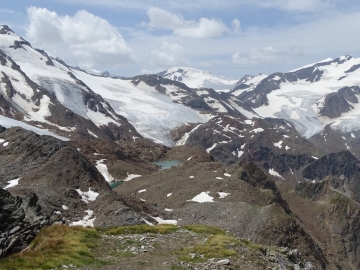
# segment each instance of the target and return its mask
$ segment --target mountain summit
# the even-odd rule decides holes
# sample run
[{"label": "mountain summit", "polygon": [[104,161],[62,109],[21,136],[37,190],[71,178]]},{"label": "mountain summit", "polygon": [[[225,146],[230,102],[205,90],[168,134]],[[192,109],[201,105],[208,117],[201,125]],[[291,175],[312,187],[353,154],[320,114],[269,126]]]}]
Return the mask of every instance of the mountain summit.
[{"label": "mountain summit", "polygon": [[227,92],[234,87],[238,80],[230,80],[221,78],[214,75],[210,72],[187,67],[174,67],[161,72],[157,74],[164,78],[185,83],[187,85],[192,88],[211,88],[216,91],[223,92]]}]

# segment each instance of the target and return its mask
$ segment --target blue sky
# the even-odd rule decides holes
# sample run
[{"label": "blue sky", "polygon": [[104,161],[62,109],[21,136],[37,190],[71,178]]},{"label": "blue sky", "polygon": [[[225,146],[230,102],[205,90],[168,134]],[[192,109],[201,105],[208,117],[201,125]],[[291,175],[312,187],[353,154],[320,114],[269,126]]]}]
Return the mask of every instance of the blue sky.
[{"label": "blue sky", "polygon": [[193,0],[171,1],[145,0],[55,0],[51,1],[18,0],[3,2],[0,9],[0,24],[7,24],[17,33],[25,38],[35,47],[43,49],[54,56],[58,56],[71,65],[75,65],[109,71],[118,75],[132,76],[144,73],[154,73],[175,66],[189,66],[210,71],[217,75],[233,79],[237,79],[246,74],[270,73],[289,70],[330,57],[335,58],[345,54],[360,58],[360,2],[353,0],[217,0]]}]

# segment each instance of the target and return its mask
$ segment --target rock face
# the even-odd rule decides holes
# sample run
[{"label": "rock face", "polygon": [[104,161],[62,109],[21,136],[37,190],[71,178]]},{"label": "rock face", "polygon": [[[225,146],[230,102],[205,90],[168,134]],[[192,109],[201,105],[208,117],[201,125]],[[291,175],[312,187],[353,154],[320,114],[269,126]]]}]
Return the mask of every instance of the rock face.
[{"label": "rock face", "polygon": [[285,177],[290,180],[303,181],[302,176],[297,174],[305,166],[315,160],[312,156],[322,156],[323,152],[299,135],[295,129],[284,121],[280,119],[255,119],[250,120],[243,117],[238,117],[226,115],[220,115],[213,118],[206,123],[201,125],[189,133],[186,145],[199,147],[205,150],[213,156],[216,160],[221,162],[226,165],[230,165],[243,160],[250,161],[254,163],[266,172],[275,171],[279,174],[278,178]]},{"label": "rock face", "polygon": [[[3,129],[2,127],[0,137],[5,143],[0,144],[0,168],[0,187],[6,187],[12,180],[17,179],[19,184],[8,188],[12,195],[23,197],[33,193],[37,194],[42,211],[53,219],[69,224],[79,221],[93,220],[88,225],[100,224],[104,226],[128,225],[143,223],[141,217],[133,212],[120,196],[111,190],[109,185],[95,167],[74,148],[67,143],[49,136],[40,136],[32,132],[19,128]],[[88,213],[88,209],[92,211],[90,217]]]},{"label": "rock face", "polygon": [[38,198],[34,193],[27,196],[22,199],[18,197],[13,197],[10,193],[3,189],[0,189],[0,257],[23,250],[35,237],[41,228],[50,224],[50,220],[48,216],[41,213],[41,207],[37,204]]},{"label": "rock face", "polygon": [[[312,227],[312,234],[316,236],[320,246],[324,251],[330,261],[334,262],[336,269],[349,269],[354,270],[360,267],[359,258],[359,242],[360,210],[359,203],[354,200],[350,197],[334,188],[337,184],[338,179],[334,178],[320,183],[313,184],[307,183],[300,184],[296,187],[295,194],[300,197],[305,198],[306,203],[302,205],[302,209],[295,212],[300,217],[307,227]],[[311,213],[311,216],[307,216],[306,212]]]},{"label": "rock face", "polygon": [[344,113],[348,112],[354,108],[351,104],[359,103],[357,96],[360,92],[360,86],[356,86],[354,87],[346,87],[342,88],[336,92],[330,94],[326,96],[324,102],[323,106],[320,111],[320,115],[329,117],[330,118],[335,118],[339,117]]}]

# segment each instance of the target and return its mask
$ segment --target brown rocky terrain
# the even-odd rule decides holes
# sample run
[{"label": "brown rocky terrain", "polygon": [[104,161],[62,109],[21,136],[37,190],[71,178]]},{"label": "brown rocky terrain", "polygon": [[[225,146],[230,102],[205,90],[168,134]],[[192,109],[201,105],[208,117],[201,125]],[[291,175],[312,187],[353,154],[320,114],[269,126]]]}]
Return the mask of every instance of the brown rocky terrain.
[{"label": "brown rocky terrain", "polygon": [[[301,221],[291,213],[287,204],[283,199],[274,182],[252,163],[247,162],[237,163],[230,167],[226,167],[221,163],[213,161],[211,156],[201,149],[195,148],[191,154],[182,147],[173,147],[165,157],[181,160],[181,164],[176,167],[164,170],[160,170],[151,174],[131,180],[114,189],[123,196],[130,196],[135,200],[150,204],[160,211],[166,210],[166,214],[161,213],[160,217],[165,220],[176,220],[180,225],[191,224],[203,224],[220,227],[230,231],[239,237],[248,238],[255,242],[283,246],[294,247],[298,248],[303,256],[313,262],[320,268],[326,268],[327,262],[317,244],[303,227]],[[189,201],[201,193],[211,200],[202,203]]]},{"label": "brown rocky terrain", "polygon": [[65,142],[59,140],[49,136],[40,136],[32,132],[19,128],[1,129],[0,138],[7,142],[0,145],[0,165],[1,169],[0,176],[1,187],[6,187],[11,180],[18,179],[18,185],[7,188],[12,195],[23,197],[33,193],[37,194],[42,211],[56,220],[62,220],[62,222],[69,223],[80,220],[87,216],[84,212],[90,209],[93,213],[91,219],[95,218],[94,223],[103,225],[138,224],[143,222],[139,216],[129,209],[120,196],[111,190],[108,184],[94,166],[75,149]]}]

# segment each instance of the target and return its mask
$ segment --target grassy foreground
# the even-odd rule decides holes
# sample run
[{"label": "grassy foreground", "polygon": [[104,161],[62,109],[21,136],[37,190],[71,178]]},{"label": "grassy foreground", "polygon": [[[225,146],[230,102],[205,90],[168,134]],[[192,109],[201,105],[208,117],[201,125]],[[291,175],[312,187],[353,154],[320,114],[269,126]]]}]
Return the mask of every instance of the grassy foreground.
[{"label": "grassy foreground", "polygon": [[[85,228],[76,226],[72,227],[61,225],[53,225],[43,229],[37,236],[31,244],[28,249],[19,254],[13,255],[0,260],[0,268],[9,270],[28,269],[49,269],[62,268],[62,265],[71,265],[79,267],[86,265],[90,265],[95,268],[99,268],[103,265],[112,263],[100,259],[96,257],[96,249],[102,249],[100,244],[102,235],[111,235],[109,236],[136,234],[165,234],[174,233],[179,230],[183,229],[206,236],[207,240],[203,243],[193,246],[179,248],[174,254],[179,260],[191,262],[202,261],[206,258],[219,258],[236,256],[237,252],[234,248],[240,244],[239,240],[231,237],[227,236],[225,232],[218,228],[201,225],[191,225],[183,227],[179,227],[171,225],[147,226],[149,225],[129,226],[106,229]],[[192,253],[202,254],[202,258],[195,259],[188,256]],[[124,257],[125,252],[118,254]],[[133,256],[131,252],[129,255]]]},{"label": "grassy foreground", "polygon": [[96,261],[91,252],[91,248],[93,248],[97,245],[100,238],[100,234],[97,230],[90,228],[77,227],[72,227],[61,225],[52,225],[41,230],[34,240],[30,245],[28,249],[19,254],[13,255],[0,260],[1,269],[17,270],[20,269],[49,269],[59,267],[65,264],[72,264],[76,266],[95,263]]}]

